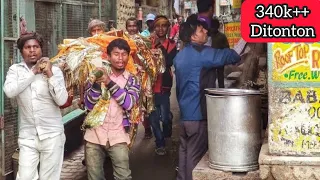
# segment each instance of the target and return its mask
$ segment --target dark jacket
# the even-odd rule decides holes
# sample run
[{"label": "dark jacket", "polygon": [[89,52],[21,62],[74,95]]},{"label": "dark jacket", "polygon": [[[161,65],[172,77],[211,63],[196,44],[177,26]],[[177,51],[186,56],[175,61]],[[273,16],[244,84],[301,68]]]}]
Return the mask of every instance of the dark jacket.
[{"label": "dark jacket", "polygon": [[173,60],[175,57],[177,53],[177,50],[175,42],[172,40],[167,39],[158,47],[162,49],[163,55],[163,56],[165,59],[166,69],[164,73],[159,75],[158,76],[153,89],[155,94],[156,93],[170,92],[172,87],[173,80],[173,76],[172,72],[171,67],[173,64]]},{"label": "dark jacket", "polygon": [[225,48],[230,48],[229,43],[225,34],[218,31],[219,32],[213,32],[211,33],[212,43],[212,48],[222,49]]},{"label": "dark jacket", "polygon": [[[206,68],[202,69],[201,74],[200,72],[201,82],[200,86],[201,90],[201,108],[204,119],[208,118],[207,117],[207,113],[206,100],[205,93],[204,89],[209,88],[216,88],[216,79],[218,79],[219,88],[224,88],[224,66],[220,67],[216,67],[208,69]],[[222,33],[218,31],[218,32],[211,30],[210,33],[212,43],[211,47],[214,48],[218,49],[229,48],[229,44],[226,36]]]}]

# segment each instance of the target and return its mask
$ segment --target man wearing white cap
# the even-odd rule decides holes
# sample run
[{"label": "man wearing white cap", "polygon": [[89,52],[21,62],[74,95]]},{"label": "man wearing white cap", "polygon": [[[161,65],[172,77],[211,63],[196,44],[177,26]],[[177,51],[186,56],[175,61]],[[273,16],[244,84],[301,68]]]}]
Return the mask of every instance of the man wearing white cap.
[{"label": "man wearing white cap", "polygon": [[155,19],[155,15],[153,14],[148,14],[146,17],[146,23],[148,27],[147,29],[146,29],[142,32],[140,34],[145,37],[149,37],[150,36],[152,31],[153,31],[153,22]]},{"label": "man wearing white cap", "polygon": [[95,36],[93,35],[104,33],[106,29],[106,24],[102,21],[98,19],[91,19],[89,23],[88,24],[88,31],[91,36]]}]

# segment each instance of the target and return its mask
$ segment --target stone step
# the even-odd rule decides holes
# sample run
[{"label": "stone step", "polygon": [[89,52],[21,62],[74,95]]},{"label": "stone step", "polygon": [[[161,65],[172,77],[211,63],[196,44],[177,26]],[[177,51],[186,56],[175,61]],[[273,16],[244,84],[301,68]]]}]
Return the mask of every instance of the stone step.
[{"label": "stone step", "polygon": [[242,71],[244,67],[244,63],[242,63],[242,64],[237,67]]},{"label": "stone step", "polygon": [[193,172],[193,180],[223,180],[260,180],[259,174],[259,170],[249,172],[245,173],[241,173],[227,172],[213,169],[209,167],[209,160],[208,153],[206,153],[194,169]]},{"label": "stone step", "polygon": [[237,81],[235,80],[231,80],[225,79],[224,83],[225,81],[225,88],[234,88],[236,84]]},{"label": "stone step", "polygon": [[259,68],[261,69],[265,69],[267,66],[267,57],[259,57]]},{"label": "stone step", "polygon": [[234,72],[230,73],[227,77],[228,80],[239,80],[241,75],[242,75],[242,72],[238,71],[239,72]]},{"label": "stone step", "polygon": [[289,156],[285,156],[273,155],[269,154],[268,144],[265,142],[262,147],[260,153],[259,158],[260,178],[263,180],[275,179],[276,180],[289,180],[293,179],[298,180],[320,180],[320,157],[305,157]]},{"label": "stone step", "polygon": [[242,71],[238,66],[234,65],[228,65],[224,67],[224,73],[225,77],[226,77],[233,72],[238,72]]}]

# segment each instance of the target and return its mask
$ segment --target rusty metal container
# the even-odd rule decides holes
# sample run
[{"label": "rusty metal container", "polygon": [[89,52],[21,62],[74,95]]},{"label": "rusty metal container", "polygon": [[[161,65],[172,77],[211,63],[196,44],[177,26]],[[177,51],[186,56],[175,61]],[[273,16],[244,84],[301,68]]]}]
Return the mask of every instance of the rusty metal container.
[{"label": "rusty metal container", "polygon": [[209,156],[209,167],[218,170],[234,172],[246,172],[256,170],[259,168],[258,159],[262,143],[261,136],[261,131],[262,127],[261,122],[261,94],[259,91],[238,89],[222,89],[216,88],[214,89],[206,89],[206,97],[208,121]]}]

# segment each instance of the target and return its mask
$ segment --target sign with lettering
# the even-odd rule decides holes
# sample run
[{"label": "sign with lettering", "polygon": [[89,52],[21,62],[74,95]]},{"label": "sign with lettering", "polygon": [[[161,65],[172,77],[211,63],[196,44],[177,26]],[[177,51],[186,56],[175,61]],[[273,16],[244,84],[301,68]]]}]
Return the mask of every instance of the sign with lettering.
[{"label": "sign with lettering", "polygon": [[273,53],[271,54],[273,59],[272,64],[273,71],[272,78],[274,81],[295,82],[315,82],[320,81],[320,43],[307,44],[303,43],[274,43],[272,49]]},{"label": "sign with lettering", "polygon": [[224,28],[224,32],[228,40],[230,47],[231,48],[233,48],[236,43],[241,39],[241,33],[240,29],[241,30],[240,26],[241,26],[240,22],[234,22],[230,23],[226,23]]},{"label": "sign with lettering", "polygon": [[[269,143],[271,143],[270,150],[276,154],[287,153],[293,155],[297,154],[302,155],[310,155],[314,153],[318,153],[320,150],[320,102],[319,104],[320,96],[320,88],[287,88],[283,89],[278,89],[276,93],[277,100],[271,106],[271,111],[275,113],[271,115],[272,122],[269,126],[270,137],[269,138]],[[275,112],[275,108],[278,108],[279,113]]]},{"label": "sign with lettering", "polygon": [[275,43],[269,44],[268,55],[268,62],[270,69],[268,74],[269,110],[269,114],[270,120],[268,137],[269,151],[271,154],[286,155],[313,156],[318,156],[320,153],[320,88],[319,84],[320,80],[320,43]]}]

